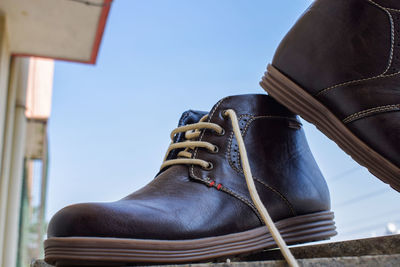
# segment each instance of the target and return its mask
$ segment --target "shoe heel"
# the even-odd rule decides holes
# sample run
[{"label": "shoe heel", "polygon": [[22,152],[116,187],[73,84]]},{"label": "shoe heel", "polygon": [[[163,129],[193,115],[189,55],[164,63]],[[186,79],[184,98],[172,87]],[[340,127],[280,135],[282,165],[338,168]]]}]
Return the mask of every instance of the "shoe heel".
[{"label": "shoe heel", "polygon": [[334,220],[334,213],[330,211],[324,211],[311,214],[304,215],[298,216],[280,221],[275,223],[285,241],[286,242],[291,245],[317,241],[327,240],[336,235],[337,235],[336,228]]}]

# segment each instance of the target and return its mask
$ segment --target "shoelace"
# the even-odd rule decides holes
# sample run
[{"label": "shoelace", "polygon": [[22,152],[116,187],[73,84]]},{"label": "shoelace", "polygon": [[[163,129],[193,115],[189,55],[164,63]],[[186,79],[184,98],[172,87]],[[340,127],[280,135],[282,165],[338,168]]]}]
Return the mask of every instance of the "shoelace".
[{"label": "shoelace", "polygon": [[[218,152],[218,147],[206,141],[193,141],[193,139],[198,139],[201,133],[201,129],[209,129],[214,130],[217,134],[224,135],[224,129],[216,123],[205,122],[209,116],[207,114],[197,123],[179,127],[171,132],[171,138],[172,142],[169,147],[165,156],[161,169],[169,166],[181,164],[197,165],[207,170],[212,169],[213,167],[212,163],[199,159],[192,159],[192,151],[196,148],[204,148],[208,150],[212,153]],[[298,267],[299,265],[286,244],[261,200],[256,189],[248,160],[247,153],[241,133],[237,116],[234,110],[231,109],[224,111],[223,115],[230,118],[234,134],[238,144],[241,162],[247,186],[252,200],[260,215],[287,262],[292,267]],[[166,160],[171,150],[185,148],[184,150],[179,152],[178,159]],[[178,143],[173,143],[174,136],[178,133],[182,133],[185,132],[185,137],[186,141]]]}]

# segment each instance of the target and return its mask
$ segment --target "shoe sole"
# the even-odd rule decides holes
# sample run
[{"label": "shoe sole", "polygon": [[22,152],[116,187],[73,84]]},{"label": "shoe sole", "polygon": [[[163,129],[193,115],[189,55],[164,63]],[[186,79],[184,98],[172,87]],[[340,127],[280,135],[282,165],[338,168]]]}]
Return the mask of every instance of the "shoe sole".
[{"label": "shoe sole", "polygon": [[[184,240],[157,240],[135,239],[79,237],[69,237],[49,238],[44,242],[45,252],[45,261],[50,264],[60,266],[114,265],[118,266],[136,263],[173,263],[196,262],[242,254],[269,248],[275,248],[276,244],[266,227],[260,227],[255,229],[233,234],[198,239]],[[298,244],[308,242],[324,240],[336,235],[333,212],[326,211],[306,215],[298,216],[278,221],[276,225],[287,244]]]},{"label": "shoe sole", "polygon": [[391,187],[400,192],[400,168],[375,151],[362,141],[347,128],[345,124],[334,115],[330,110],[317,100],[305,90],[299,86],[271,65],[268,65],[267,70],[260,84],[263,88],[266,91],[279,102],[284,105],[293,112],[300,115],[304,119],[313,124],[322,132],[333,141],[356,161],[361,165],[366,167],[374,175],[384,182],[390,185]]}]

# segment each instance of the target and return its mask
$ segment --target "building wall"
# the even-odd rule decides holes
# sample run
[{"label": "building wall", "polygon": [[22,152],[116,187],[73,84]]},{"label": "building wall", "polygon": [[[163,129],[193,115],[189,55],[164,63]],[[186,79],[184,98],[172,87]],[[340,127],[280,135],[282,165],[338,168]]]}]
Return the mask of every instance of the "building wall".
[{"label": "building wall", "polygon": [[26,133],[26,126],[27,122],[25,114],[26,91],[28,79],[29,62],[29,58],[13,58],[10,71],[9,87],[8,94],[9,94],[6,115],[6,122],[4,148],[7,148],[3,158],[7,159],[7,165],[3,165],[3,170],[5,170],[5,175],[1,178],[7,181],[6,196],[5,226],[4,231],[2,266],[8,266],[12,267],[16,265],[20,219],[21,196],[23,176]]},{"label": "building wall", "polygon": [[[0,15],[0,157],[3,150],[3,145],[4,129],[6,109],[8,85],[8,81],[10,62],[10,55],[8,43],[8,36],[6,32],[5,17]],[[1,160],[0,162],[0,171],[1,169]]]},{"label": "building wall", "polygon": [[[25,235],[18,229],[24,215],[20,213],[23,183],[24,157],[28,159],[37,159],[35,155],[30,157],[25,154],[25,148],[36,148],[39,144],[29,143],[34,139],[27,125],[27,118],[34,119],[47,120],[50,112],[53,69],[53,61],[35,61],[36,69],[40,68],[42,72],[35,71],[35,79],[31,79],[34,83],[29,83],[29,73],[30,59],[23,55],[39,55],[50,58],[63,58],[79,62],[94,63],[96,59],[98,50],[112,0],[92,0],[100,5],[96,7],[69,1],[52,1],[0,0],[0,267],[15,267],[19,239]],[[43,173],[42,178],[41,204],[45,203],[46,179],[47,173]],[[40,159],[44,161],[46,166],[47,148],[47,135],[44,134],[42,148],[44,153]],[[37,89],[28,93],[28,106],[26,100],[28,84]],[[38,218],[44,218],[44,206],[42,204]]]},{"label": "building wall", "polygon": [[9,69],[10,69],[10,55],[8,43],[8,36],[6,30],[5,17],[0,15],[0,265],[2,261],[3,249],[3,244],[5,224],[6,204],[6,195],[8,195],[3,193],[7,188],[6,181],[3,177],[3,163],[4,145],[5,125],[7,105]]},{"label": "building wall", "polygon": [[26,91],[28,79],[29,65],[29,58],[11,58],[8,46],[8,40],[4,18],[0,18],[0,266],[14,267],[16,263],[18,240],[19,215],[23,172],[23,165],[26,134],[26,120],[25,113]]}]

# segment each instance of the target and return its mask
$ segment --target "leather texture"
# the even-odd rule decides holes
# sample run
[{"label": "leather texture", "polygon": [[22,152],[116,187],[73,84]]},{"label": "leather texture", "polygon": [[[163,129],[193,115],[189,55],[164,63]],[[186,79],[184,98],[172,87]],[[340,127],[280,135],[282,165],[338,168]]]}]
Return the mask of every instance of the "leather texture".
[{"label": "leather texture", "polygon": [[386,8],[396,9],[400,9],[400,1],[392,0],[375,0],[376,3]]},{"label": "leather texture", "polygon": [[[223,110],[234,109],[241,121],[241,129],[259,195],[270,213],[274,221],[301,215],[330,210],[330,199],[327,185],[311,153],[301,126],[295,115],[267,95],[242,95],[224,98],[215,105],[209,114],[208,120],[219,125],[225,129],[225,135],[221,136],[210,130],[202,130],[201,140],[209,142],[219,147],[219,151],[215,154],[199,148],[194,151],[193,157],[213,162],[213,169],[208,171],[193,165],[174,165],[162,172],[151,182],[141,189],[118,201],[110,203],[88,203],[72,205],[61,210],[52,219],[48,228],[48,237],[104,237],[171,240],[195,239],[241,232],[259,227],[263,225],[258,213],[251,201],[240,165],[234,163],[240,156],[234,147],[234,137],[230,119],[223,116]],[[183,123],[190,123],[200,118],[201,113],[193,119]]]},{"label": "leather texture", "polygon": [[308,9],[284,38],[277,50],[272,63],[276,68],[326,106],[341,120],[346,124],[351,131],[372,148],[394,164],[400,167],[400,129],[399,125],[400,93],[400,0],[316,0]]}]

